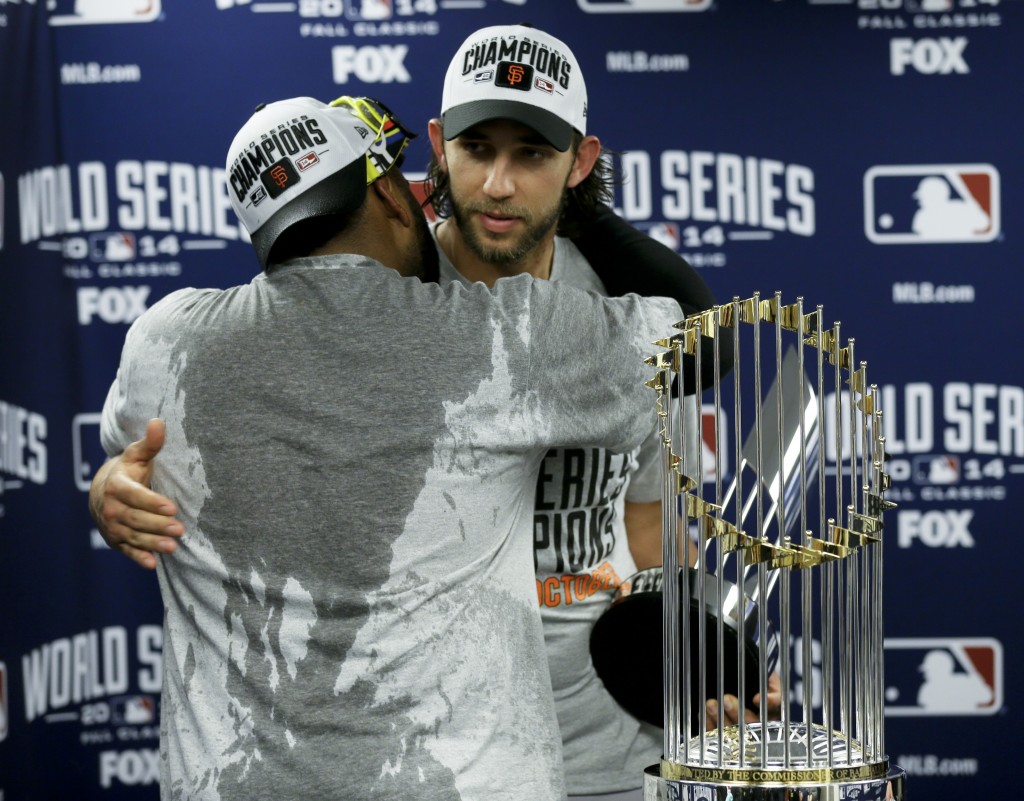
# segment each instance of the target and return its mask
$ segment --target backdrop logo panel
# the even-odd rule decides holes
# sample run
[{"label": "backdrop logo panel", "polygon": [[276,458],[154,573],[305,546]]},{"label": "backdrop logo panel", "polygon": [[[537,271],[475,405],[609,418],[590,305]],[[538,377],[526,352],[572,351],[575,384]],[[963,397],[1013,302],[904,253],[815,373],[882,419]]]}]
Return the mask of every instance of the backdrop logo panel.
[{"label": "backdrop logo panel", "polygon": [[159,737],[159,697],[162,679],[162,626],[149,624],[132,627],[112,626],[69,634],[32,649],[21,657],[26,723],[34,727],[76,728],[75,738],[84,746],[109,747],[116,744],[134,744]]},{"label": "backdrop logo panel", "polygon": [[969,526],[974,516],[974,509],[958,509],[928,510],[908,509],[897,511],[897,543],[900,548],[909,548],[919,545],[929,548],[975,548],[975,541]]},{"label": "backdrop logo panel", "polygon": [[50,24],[56,26],[96,24],[111,24],[151,22],[159,18],[161,11],[161,0],[48,0],[47,6],[54,12],[50,18]]},{"label": "backdrop logo panel", "polygon": [[885,643],[886,715],[891,716],[952,716],[995,715],[1003,706],[1003,650],[1000,642],[990,638],[923,638],[887,639]]},{"label": "backdrop logo panel", "polygon": [[968,43],[967,37],[950,37],[913,39],[908,37],[898,37],[890,40],[890,73],[898,77],[912,71],[924,75],[939,75],[966,74],[970,72],[964,52]]},{"label": "backdrop logo panel", "polygon": [[346,17],[355,20],[377,20],[390,19],[393,15],[392,0],[351,0],[346,5]]},{"label": "backdrop logo panel", "polygon": [[877,244],[981,243],[993,241],[1000,235],[1000,183],[998,170],[990,164],[951,164],[947,165],[896,165],[871,167],[864,176],[865,219],[865,233],[868,239]]},{"label": "backdrop logo panel", "polygon": [[[886,466],[893,482],[891,497],[898,502],[922,501],[954,504],[1004,501],[1012,495],[1008,487],[1014,476],[1024,474],[1024,386],[952,381],[943,384],[915,381],[900,386],[883,384],[880,391],[887,414],[883,420],[887,454],[891,456]],[[908,532],[900,537],[905,548],[913,542],[964,546],[971,539],[964,518],[951,509],[942,527],[935,519],[917,520],[902,517],[910,512],[902,510],[897,514]],[[826,414],[824,442],[827,462],[835,462],[835,424]],[[826,409],[833,409],[834,399],[826,395]],[[946,534],[935,533],[940,527]]]},{"label": "backdrop logo panel", "polygon": [[[8,492],[22,488],[25,481],[40,485],[46,484],[48,477],[48,452],[46,442],[48,430],[48,422],[46,416],[11,403],[0,401],[0,499],[4,498]],[[5,513],[5,506],[0,503],[0,517]]]},{"label": "backdrop logo panel", "polygon": [[994,9],[1000,5],[1001,0],[926,0],[807,0],[808,5],[848,5],[856,11],[856,25],[859,30],[912,31],[947,31],[953,29],[974,29],[997,28],[1003,24],[1002,16]]},{"label": "backdrop logo panel", "polygon": [[439,14],[451,12],[504,10],[508,6],[525,6],[529,0],[299,0],[295,2],[251,2],[247,0],[216,0],[216,9],[221,10],[246,9],[265,18],[296,15],[304,21],[298,29],[301,37],[318,38],[421,36],[437,36],[440,32]]},{"label": "backdrop logo panel", "polygon": [[667,12],[685,12],[704,11],[711,7],[713,0],[578,0],[579,7],[588,13],[624,13]]},{"label": "backdrop logo panel", "polygon": [[716,416],[714,404],[702,404],[701,414],[702,472],[704,482],[714,482],[719,476],[717,470],[721,468],[722,478],[730,474],[730,458],[731,448],[728,437],[729,424],[728,416],[724,410],[719,410],[717,431],[715,426]]},{"label": "backdrop logo panel", "polygon": [[346,84],[352,77],[364,83],[410,83],[412,78],[405,65],[405,58],[408,53],[408,45],[370,45],[359,47],[344,45],[332,48],[332,58],[333,78],[335,83]]},{"label": "backdrop logo panel", "polygon": [[99,783],[102,788],[111,788],[116,782],[127,786],[150,785],[159,783],[159,753],[157,749],[131,749],[122,751],[112,750],[101,752],[99,758]]},{"label": "backdrop logo panel", "polygon": [[705,151],[666,150],[659,153],[635,150],[621,153],[618,167],[624,181],[616,187],[620,214],[639,228],[683,255],[695,267],[725,267],[727,248],[744,243],[769,241],[781,233],[811,238],[816,231],[815,174],[810,167],[762,157]]},{"label": "backdrop logo panel", "polygon": [[[224,250],[229,242],[249,239],[231,210],[223,169],[181,162],[121,160],[111,164],[91,160],[74,165],[57,164],[36,168],[17,177],[20,244],[34,244],[39,250],[62,253],[64,274],[71,279],[176,277],[182,274],[180,255],[185,251]],[[113,306],[138,309],[137,301],[108,300]],[[123,313],[117,322],[130,322]]]},{"label": "backdrop logo panel", "polygon": [[976,289],[974,284],[936,284],[930,281],[895,281],[892,286],[892,303],[897,304],[967,304],[974,303],[976,295]]},{"label": "backdrop logo panel", "polygon": [[146,301],[152,291],[150,286],[121,286],[104,288],[94,287],[81,287],[77,289],[78,322],[81,326],[90,325],[96,320],[109,324],[130,324],[147,309]]},{"label": "backdrop logo panel", "polygon": [[100,444],[100,426],[102,414],[98,413],[82,413],[75,415],[72,421],[72,442],[75,484],[80,491],[89,492],[92,475],[106,460],[106,456]]}]

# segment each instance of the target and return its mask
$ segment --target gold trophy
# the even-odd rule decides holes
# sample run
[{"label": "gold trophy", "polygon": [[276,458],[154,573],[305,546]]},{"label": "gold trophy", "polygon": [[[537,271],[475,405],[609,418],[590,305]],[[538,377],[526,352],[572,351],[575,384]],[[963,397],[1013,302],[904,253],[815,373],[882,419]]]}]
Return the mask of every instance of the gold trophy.
[{"label": "gold trophy", "polygon": [[[679,332],[657,344],[666,350],[652,358],[663,454],[663,564],[661,575],[664,753],[660,763],[644,771],[644,801],[715,799],[897,799],[903,799],[905,772],[889,762],[884,743],[882,543],[884,512],[894,506],[883,498],[890,481],[884,470],[884,441],[878,388],[867,383],[865,362],[856,363],[853,338],[842,342],[838,321],[826,329],[821,305],[807,313],[801,298],[786,306],[777,292],[772,298],[736,299],[678,323]],[[735,442],[735,479],[723,488],[725,452],[712,453],[714,488],[705,490],[702,448],[681,458],[681,443],[694,441],[692,415],[684,414],[684,394],[697,397],[713,389],[715,442]],[[799,718],[793,717],[784,699],[779,720],[770,720],[763,704],[757,721],[726,725],[723,696],[767,696],[769,677],[776,670],[787,694],[796,670],[802,681]],[[732,350],[732,374],[723,380],[715,368],[713,387],[701,387],[702,340],[714,343],[711,357],[718,362],[724,341]],[[680,546],[694,528],[698,563],[689,569],[680,567]],[[718,718],[709,729],[704,724],[704,699],[718,700]],[[792,616],[798,604],[801,644],[791,654]],[[819,445],[835,447],[835,472],[829,476]],[[718,430],[731,392],[731,431]],[[820,669],[820,699],[815,699],[811,676]],[[644,594],[640,579],[630,583],[626,594]],[[761,393],[768,371],[774,376],[768,393]],[[752,392],[757,400],[749,409],[740,401]],[[739,433],[752,426],[742,446]],[[816,492],[817,515],[809,516]],[[816,631],[821,649],[811,648]],[[696,370],[681,369],[688,358]],[[768,620],[778,620],[776,637]],[[822,444],[825,428],[832,441]]]}]

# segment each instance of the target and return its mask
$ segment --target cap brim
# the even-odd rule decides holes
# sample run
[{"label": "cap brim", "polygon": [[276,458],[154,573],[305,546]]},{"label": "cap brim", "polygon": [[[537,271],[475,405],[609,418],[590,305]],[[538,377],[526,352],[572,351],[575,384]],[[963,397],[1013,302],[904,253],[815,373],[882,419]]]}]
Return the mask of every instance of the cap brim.
[{"label": "cap brim", "polygon": [[[300,192],[290,201],[279,209],[259,228],[250,235],[262,268],[266,270],[273,245],[288,228],[304,220],[331,215],[341,215],[353,212],[361,206],[366,194],[366,157],[361,157],[312,187]],[[301,188],[300,182],[295,188]]]},{"label": "cap brim", "polygon": [[514,101],[486,99],[468,102],[449,109],[442,115],[445,140],[451,140],[457,137],[473,126],[496,119],[510,119],[521,123],[533,129],[558,151],[567,151],[572,143],[573,129],[571,125],[553,113],[533,105]]}]

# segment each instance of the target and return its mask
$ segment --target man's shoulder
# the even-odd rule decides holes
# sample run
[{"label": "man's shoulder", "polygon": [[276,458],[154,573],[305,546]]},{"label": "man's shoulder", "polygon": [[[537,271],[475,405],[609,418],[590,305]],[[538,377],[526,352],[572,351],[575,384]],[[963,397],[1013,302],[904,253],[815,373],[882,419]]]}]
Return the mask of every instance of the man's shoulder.
[{"label": "man's shoulder", "polygon": [[186,287],[174,291],[163,297],[146,310],[139,319],[153,320],[171,317],[183,310],[204,302],[208,302],[223,294],[225,290],[214,288],[204,288]]}]

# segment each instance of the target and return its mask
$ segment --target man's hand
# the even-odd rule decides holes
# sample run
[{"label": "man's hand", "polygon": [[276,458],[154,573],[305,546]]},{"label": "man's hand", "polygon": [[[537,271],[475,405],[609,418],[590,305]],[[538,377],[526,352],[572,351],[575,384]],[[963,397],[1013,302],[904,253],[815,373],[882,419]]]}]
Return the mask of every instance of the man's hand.
[{"label": "man's hand", "polygon": [[[782,694],[780,678],[778,672],[774,672],[768,676],[767,711],[768,720],[779,720],[781,716]],[[723,698],[724,704],[723,727],[738,725],[739,719],[739,705],[735,696],[727,695]],[[718,728],[718,705],[716,700],[707,700],[705,707],[705,728],[709,730]],[[746,723],[757,723],[760,719],[759,712],[749,709],[744,709],[744,719]],[[759,692],[752,700],[760,707],[761,697]]]},{"label": "man's hand", "polygon": [[146,569],[155,569],[157,562],[153,552],[169,554],[177,550],[176,538],[184,534],[184,526],[174,517],[177,513],[176,505],[169,499],[148,489],[152,479],[153,461],[164,444],[165,429],[162,420],[154,419],[148,422],[145,437],[131,444],[119,455],[108,460],[97,472],[92,481],[89,496],[90,512],[108,546],[119,551]]}]

